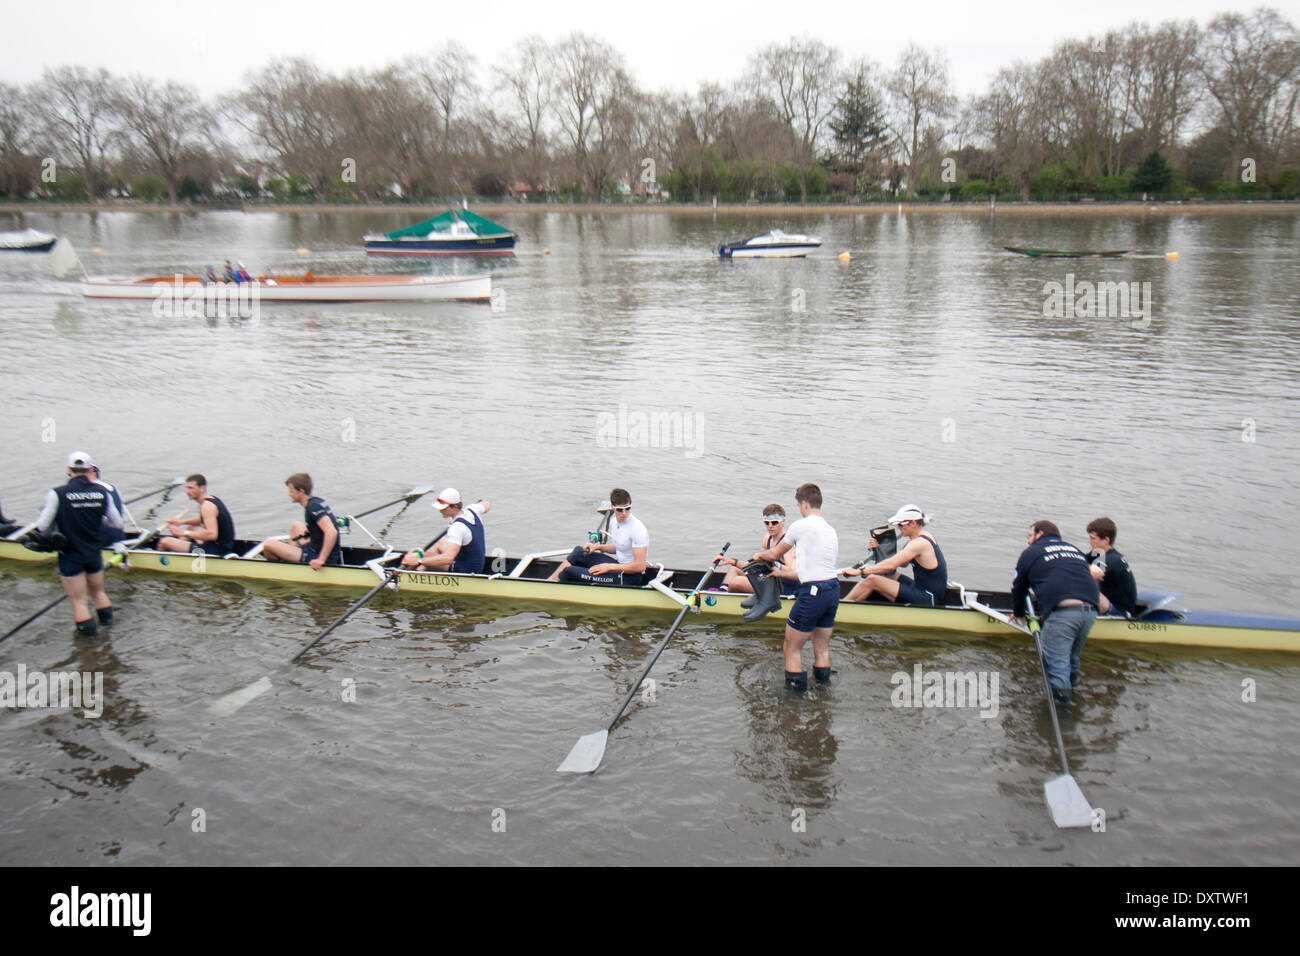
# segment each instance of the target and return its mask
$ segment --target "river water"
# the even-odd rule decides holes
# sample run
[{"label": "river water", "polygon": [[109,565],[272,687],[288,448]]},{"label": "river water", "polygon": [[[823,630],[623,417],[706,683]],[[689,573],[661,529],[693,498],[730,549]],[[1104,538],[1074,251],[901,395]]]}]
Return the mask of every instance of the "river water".
[{"label": "river water", "polygon": [[[868,529],[911,501],[931,512],[954,578],[974,588],[1006,588],[1030,522],[1051,517],[1078,544],[1091,517],[1111,515],[1140,585],[1180,592],[1192,607],[1299,613],[1300,219],[1292,209],[1207,214],[1170,206],[1120,216],[897,215],[892,208],[853,215],[487,213],[521,232],[516,257],[422,263],[364,257],[360,234],[407,224],[400,214],[0,214],[0,229],[31,227],[70,235],[91,273],[162,274],[238,258],[254,270],[493,272],[493,304],[263,305],[255,319],[157,316],[150,303],[88,302],[33,255],[0,257],[0,368],[4,368],[0,500],[11,517],[30,518],[73,447],[90,451],[128,495],[199,470],[231,508],[243,537],[277,534],[301,514],[285,497],[283,478],[305,469],[337,512],[362,510],[424,483],[492,500],[488,544],[513,554],[577,544],[613,485],[629,487],[656,561],[701,567],[724,541],[756,548],[763,504],[792,505],[797,484],[818,482],[846,564],[863,556]],[[234,718],[211,718],[205,703],[285,661],[356,598],[350,593],[109,572],[119,623],[96,642],[75,641],[63,606],[0,646],[0,670],[81,670],[105,675],[105,713],[15,708],[0,713],[0,863],[325,863],[1282,864],[1300,854],[1300,776],[1294,750],[1300,656],[1092,643],[1065,740],[1077,781],[1106,818],[1106,833],[1054,829],[1041,786],[1059,771],[1035,657],[1019,637],[974,641],[914,632],[837,632],[831,689],[792,698],[781,685],[780,620],[749,627],[688,619],[655,668],[655,699],[635,702],[592,778],[553,772],[578,736],[602,728],[672,618],[382,594]],[[893,676],[919,667],[999,676],[998,710],[893,707]],[[713,246],[770,227],[822,235],[825,244],[805,261],[718,261]],[[4,630],[57,594],[50,569],[0,568]],[[1128,316],[1052,308],[1051,291],[1087,283],[1138,283]],[[1037,261],[1003,252],[1001,245],[1146,250],[1151,258]],[[389,539],[413,546],[433,536],[438,515],[419,502],[394,523]]]}]

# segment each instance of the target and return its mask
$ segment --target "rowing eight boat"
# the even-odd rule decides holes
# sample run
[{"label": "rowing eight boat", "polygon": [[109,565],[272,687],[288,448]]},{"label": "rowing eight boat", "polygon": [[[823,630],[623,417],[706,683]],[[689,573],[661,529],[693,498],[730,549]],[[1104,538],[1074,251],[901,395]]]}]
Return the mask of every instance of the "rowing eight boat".
[{"label": "rowing eight boat", "polygon": [[[640,588],[546,582],[568,548],[514,558],[487,558],[483,573],[471,574],[403,570],[395,576],[399,591],[495,599],[528,606],[541,602],[609,608],[676,611],[706,571],[656,568],[653,581]],[[1090,635],[1091,639],[1260,650],[1300,651],[1300,619],[1233,613],[1200,612],[1172,606],[1175,595],[1146,591],[1140,594],[1139,614],[1135,619],[1099,618]],[[235,554],[224,558],[129,548],[128,563],[133,569],[188,576],[210,576],[370,590],[401,554],[374,548],[343,548],[344,566],[326,566],[315,572],[308,565],[279,563],[245,555],[257,549],[254,541],[237,541]],[[933,631],[982,637],[1006,636],[1006,625],[965,606],[964,595],[978,593],[981,602],[1004,613],[1012,607],[1008,592],[968,592],[954,584],[943,608],[917,608],[877,602],[839,604],[836,628]],[[715,591],[725,575],[714,572],[693,602],[706,615],[734,618],[742,616],[744,594]],[[0,558],[25,562],[53,561],[52,554],[33,552],[12,540],[0,540]],[[844,581],[841,586],[845,595],[855,582]]]}]

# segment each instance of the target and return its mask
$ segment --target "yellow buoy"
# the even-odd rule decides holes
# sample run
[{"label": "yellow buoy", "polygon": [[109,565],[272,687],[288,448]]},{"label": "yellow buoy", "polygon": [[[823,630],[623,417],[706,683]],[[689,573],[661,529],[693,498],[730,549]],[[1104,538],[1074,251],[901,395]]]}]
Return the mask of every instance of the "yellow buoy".
[{"label": "yellow buoy", "polygon": [[304,248],[298,248],[296,252],[300,255],[306,255],[310,254],[308,249]]},{"label": "yellow buoy", "polygon": [[91,251],[94,253],[102,253],[102,249],[99,247],[92,247]]},{"label": "yellow buoy", "polygon": [[1179,254],[1175,251],[1176,252],[1166,252],[1165,258],[1171,260],[1175,260],[1179,258]]},{"label": "yellow buoy", "polygon": [[549,248],[546,248],[542,250],[542,254],[544,255],[548,255],[551,253],[550,252]]},{"label": "yellow buoy", "polygon": [[851,260],[851,255],[849,251],[845,251],[838,255],[837,257],[840,261],[847,262]]}]

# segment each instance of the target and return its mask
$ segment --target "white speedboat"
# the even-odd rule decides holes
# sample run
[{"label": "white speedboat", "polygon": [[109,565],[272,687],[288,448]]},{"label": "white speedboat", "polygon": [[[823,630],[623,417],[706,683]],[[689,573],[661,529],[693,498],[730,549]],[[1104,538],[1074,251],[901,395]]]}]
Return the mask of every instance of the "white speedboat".
[{"label": "white speedboat", "polygon": [[809,250],[818,248],[823,242],[819,237],[796,234],[786,234],[777,228],[767,233],[753,236],[742,240],[723,244],[718,247],[718,255],[723,258],[776,258],[805,256]]},{"label": "white speedboat", "polygon": [[49,252],[53,246],[56,240],[55,236],[29,228],[23,231],[9,232],[0,232],[0,251]]}]

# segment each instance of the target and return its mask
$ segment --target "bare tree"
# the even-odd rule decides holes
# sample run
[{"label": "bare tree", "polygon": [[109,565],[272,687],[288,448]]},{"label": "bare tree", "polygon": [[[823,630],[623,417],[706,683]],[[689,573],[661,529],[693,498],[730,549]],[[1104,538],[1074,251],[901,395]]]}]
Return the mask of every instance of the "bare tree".
[{"label": "bare tree", "polygon": [[523,177],[534,190],[540,186],[545,170],[547,144],[546,123],[552,91],[552,52],[543,39],[534,34],[520,40],[507,55],[508,65],[504,71],[498,89],[506,93],[513,107],[507,127],[512,133],[512,148],[519,158]]},{"label": "bare tree", "polygon": [[301,58],[271,64],[260,73],[248,77],[246,88],[228,103],[228,112],[231,118],[250,132],[271,154],[284,172],[301,175],[310,182],[318,198],[327,199],[349,153],[345,140],[338,82],[320,72],[314,64]]},{"label": "bare tree", "polygon": [[422,78],[413,72],[409,64],[397,64],[350,79],[348,96],[349,110],[346,120],[346,138],[354,150],[358,165],[358,185],[371,195],[386,196],[395,182],[404,196],[420,195],[434,190],[434,143],[438,139],[435,109],[425,90]]},{"label": "bare tree", "polygon": [[1040,119],[1039,80],[1033,67],[1023,62],[1016,62],[1010,67],[1004,67],[996,74],[987,93],[976,100],[975,115],[978,132],[987,139],[992,153],[992,176],[1006,175],[1024,199],[1028,199],[1031,177],[1042,163],[1045,150],[1045,136]]},{"label": "bare tree", "polygon": [[694,202],[700,201],[705,190],[717,191],[716,178],[705,176],[711,153],[715,153],[724,132],[731,108],[726,92],[717,83],[703,83],[694,96],[679,103],[677,107],[677,124],[672,155],[675,168],[690,175],[688,180]]},{"label": "bare tree", "polygon": [[914,44],[908,44],[887,83],[896,111],[896,134],[908,166],[907,191],[915,193],[920,173],[918,159],[921,135],[926,126],[934,124],[950,115],[956,102],[952,93],[946,56],[940,51],[928,52]]},{"label": "bare tree", "polygon": [[1297,103],[1300,92],[1300,46],[1295,27],[1272,9],[1259,8],[1248,17],[1234,12],[1213,18],[1206,31],[1201,69],[1209,94],[1216,103],[1234,149],[1232,165],[1247,155],[1262,163],[1278,159],[1296,133]]},{"label": "bare tree", "polygon": [[1084,176],[1091,180],[1120,174],[1123,169],[1122,136],[1128,124],[1128,92],[1123,67],[1123,37],[1112,31],[1104,36],[1063,42],[1056,47],[1052,55],[1039,71],[1045,116],[1050,118],[1049,137],[1077,166]]},{"label": "bare tree", "polygon": [[0,82],[0,195],[17,196],[27,193],[35,183],[35,159],[28,154],[28,150],[33,147],[35,130],[33,119],[35,109],[26,89]]},{"label": "bare tree", "polygon": [[118,134],[119,119],[115,109],[118,98],[117,81],[104,69],[93,71],[80,66],[66,67],[45,69],[36,87],[33,103],[40,112],[43,133],[54,149],[75,158],[83,177],[88,198],[92,202],[97,201],[107,154]]},{"label": "bare tree", "polygon": [[474,76],[477,65],[476,57],[459,41],[449,40],[426,57],[418,61],[422,77],[438,109],[442,136],[445,143],[450,140],[453,121],[468,112],[471,102],[479,94],[479,86]]},{"label": "bare tree", "polygon": [[613,171],[613,155],[618,144],[613,140],[626,125],[616,113],[626,113],[631,106],[629,99],[635,90],[624,68],[621,55],[604,41],[579,33],[573,33],[554,48],[555,90],[559,123],[572,149],[572,160],[585,195],[600,198]]},{"label": "bare tree", "polygon": [[1163,23],[1153,32],[1144,25],[1130,25],[1122,53],[1126,75],[1127,123],[1134,133],[1136,141],[1130,159],[1139,160],[1159,150],[1170,151],[1177,146],[1184,125],[1200,99],[1203,88],[1197,81],[1196,72],[1200,32],[1194,21]]},{"label": "bare tree", "polygon": [[172,82],[162,83],[137,75],[127,79],[119,92],[116,108],[121,117],[126,136],[149,156],[149,164],[166,183],[169,201],[173,204],[177,202],[179,183],[183,174],[182,166],[187,157],[200,143],[206,119],[198,93],[194,88]]},{"label": "bare tree", "polygon": [[801,203],[807,199],[807,173],[816,162],[817,150],[825,123],[834,110],[836,94],[841,84],[838,51],[811,37],[795,38],[786,44],[768,46],[753,57],[750,68],[757,81],[759,91],[776,105],[780,117],[793,131],[800,145],[797,157]]}]

